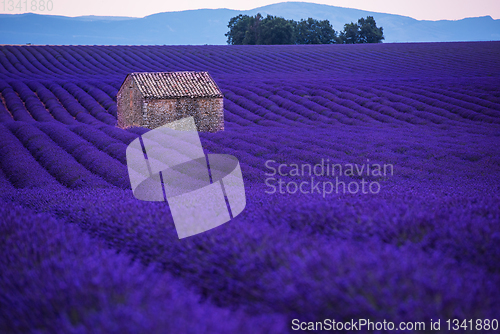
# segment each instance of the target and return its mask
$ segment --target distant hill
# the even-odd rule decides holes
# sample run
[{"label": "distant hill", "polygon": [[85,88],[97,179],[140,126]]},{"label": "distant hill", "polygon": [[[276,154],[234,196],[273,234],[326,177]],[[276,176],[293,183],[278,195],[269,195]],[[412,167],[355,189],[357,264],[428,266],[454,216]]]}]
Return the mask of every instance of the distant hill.
[{"label": "distant hill", "polygon": [[379,26],[384,27],[385,42],[436,42],[459,41],[479,41],[500,40],[500,20],[494,20],[490,16],[470,18],[454,21],[445,20],[439,21],[416,20],[410,17],[316,4],[299,2],[284,2],[245,11],[222,9],[206,9],[159,13],[142,18],[89,16],[73,17],[32,14],[0,14],[0,44],[64,44],[87,45],[179,45],[226,44],[227,24],[230,18],[240,14],[254,15],[259,12],[264,15],[269,14],[296,20],[311,17],[318,19],[328,19],[336,30],[342,30],[345,23],[354,22],[360,17],[373,16]]}]

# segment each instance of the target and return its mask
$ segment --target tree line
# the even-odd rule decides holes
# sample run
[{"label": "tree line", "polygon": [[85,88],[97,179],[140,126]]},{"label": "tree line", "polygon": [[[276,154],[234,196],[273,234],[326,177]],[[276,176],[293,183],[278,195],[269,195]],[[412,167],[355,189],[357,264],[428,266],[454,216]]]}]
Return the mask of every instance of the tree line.
[{"label": "tree line", "polygon": [[259,13],[254,16],[241,15],[231,18],[228,24],[229,31],[225,35],[227,38],[227,43],[233,45],[266,45],[289,44],[345,44],[368,43],[381,43],[384,38],[382,27],[377,27],[375,20],[372,16],[361,18],[355,23],[352,22],[344,25],[344,30],[340,32],[336,32],[328,20],[317,20],[309,17],[307,20],[301,19],[300,21],[288,20],[281,17],[269,15],[265,18]]}]

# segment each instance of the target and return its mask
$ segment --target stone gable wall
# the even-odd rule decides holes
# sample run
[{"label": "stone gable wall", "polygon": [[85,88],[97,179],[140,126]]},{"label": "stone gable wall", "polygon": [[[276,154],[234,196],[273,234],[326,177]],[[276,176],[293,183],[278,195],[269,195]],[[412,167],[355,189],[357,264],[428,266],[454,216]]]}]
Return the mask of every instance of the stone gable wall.
[{"label": "stone gable wall", "polygon": [[134,126],[143,126],[144,122],[142,107],[143,102],[142,100],[142,96],[134,80],[129,76],[122,85],[117,95],[117,125],[122,128]]}]

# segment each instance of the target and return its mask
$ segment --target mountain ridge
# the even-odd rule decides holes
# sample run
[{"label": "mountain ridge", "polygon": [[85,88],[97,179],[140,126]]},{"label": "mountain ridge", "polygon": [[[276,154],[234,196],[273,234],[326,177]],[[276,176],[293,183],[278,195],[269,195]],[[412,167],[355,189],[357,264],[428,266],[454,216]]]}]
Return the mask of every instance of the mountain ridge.
[{"label": "mountain ridge", "polygon": [[337,31],[342,30],[345,23],[356,22],[360,17],[373,16],[379,26],[384,27],[385,43],[402,42],[438,42],[461,41],[481,41],[500,40],[500,20],[496,20],[489,16],[466,18],[459,20],[441,20],[437,21],[417,20],[407,16],[367,11],[356,9],[300,2],[284,2],[242,11],[229,9],[204,9],[157,13],[140,18],[132,17],[89,16],[71,17],[30,13],[22,14],[0,14],[0,44],[30,44],[113,45],[201,45],[206,44],[221,45],[226,43],[227,24],[230,18],[239,14],[253,15],[257,13],[274,15],[296,20],[312,17],[318,19],[328,19]]}]

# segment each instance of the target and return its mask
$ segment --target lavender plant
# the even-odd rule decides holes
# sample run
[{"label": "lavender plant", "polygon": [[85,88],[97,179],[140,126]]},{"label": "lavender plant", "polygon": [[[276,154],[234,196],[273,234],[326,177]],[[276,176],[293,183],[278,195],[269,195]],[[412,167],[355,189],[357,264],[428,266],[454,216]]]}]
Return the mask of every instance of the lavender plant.
[{"label": "lavender plant", "polygon": [[[1,46],[0,56],[0,252],[0,332],[78,333],[135,332],[222,333],[291,333],[292,320],[311,321],[364,319],[399,322],[457,319],[500,319],[500,145],[500,77],[499,42],[475,43],[435,43],[364,45],[258,46]],[[239,159],[243,175],[247,202],[245,210],[228,224],[179,241],[168,204],[135,200],[129,185],[125,152],[128,144],[150,130],[143,128],[115,128],[117,92],[127,73],[138,71],[185,71],[209,71],[224,93],[225,131],[199,134],[206,153],[231,154]],[[388,175],[357,175],[293,174],[294,166],[314,166],[325,163],[345,165],[391,164],[394,172]],[[378,182],[381,191],[375,193],[336,191],[322,193],[311,187],[312,177],[315,182]],[[268,184],[279,180],[285,184],[283,193]],[[308,185],[297,190],[302,181]]]}]

